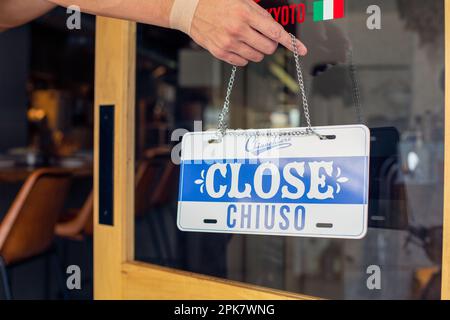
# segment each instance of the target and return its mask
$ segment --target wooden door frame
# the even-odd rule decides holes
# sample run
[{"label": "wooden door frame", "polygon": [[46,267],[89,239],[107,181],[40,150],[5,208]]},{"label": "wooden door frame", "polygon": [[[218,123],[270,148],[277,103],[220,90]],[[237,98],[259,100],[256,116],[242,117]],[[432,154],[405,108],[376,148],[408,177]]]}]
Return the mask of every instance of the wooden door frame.
[{"label": "wooden door frame", "polygon": [[[135,114],[135,76],[136,54],[136,23],[110,18],[97,17],[96,26],[95,100],[95,128],[94,195],[94,299],[318,299],[318,298],[255,286],[138,262],[134,260],[134,216]],[[99,225],[98,213],[99,209],[98,199],[99,191],[99,115],[100,106],[114,106],[115,121],[114,138],[114,226]],[[445,181],[449,181],[444,186],[444,232],[442,286],[442,299],[450,299],[450,118],[450,112],[445,113]],[[450,0],[445,0],[445,51],[450,53]],[[450,73],[446,72],[445,105],[450,105]],[[450,65],[450,54],[445,54],[445,66]]]},{"label": "wooden door frame", "polygon": [[443,244],[442,267],[442,282],[441,297],[445,300],[450,300],[450,113],[447,109],[448,105],[450,108],[450,70],[448,69],[450,65],[450,0],[445,0],[445,109],[445,132],[444,183],[443,235]]}]

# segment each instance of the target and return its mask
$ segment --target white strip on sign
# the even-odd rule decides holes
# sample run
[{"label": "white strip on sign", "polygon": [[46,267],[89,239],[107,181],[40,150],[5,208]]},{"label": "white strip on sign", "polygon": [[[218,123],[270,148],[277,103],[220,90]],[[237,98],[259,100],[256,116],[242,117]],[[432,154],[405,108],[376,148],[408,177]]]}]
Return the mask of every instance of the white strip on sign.
[{"label": "white strip on sign", "polygon": [[323,141],[315,135],[303,136],[276,134],[304,130],[300,128],[263,130],[266,134],[269,130],[271,135],[255,135],[257,130],[245,131],[247,135],[226,134],[220,143],[211,143],[217,136],[217,132],[199,132],[186,134],[183,138],[177,225],[183,231],[295,236],[358,239],[363,238],[367,232],[368,209],[370,134],[368,128],[363,125],[320,127],[314,129],[320,134],[331,138]]},{"label": "white strip on sign", "polygon": [[324,0],[323,3],[323,20],[332,20],[334,16],[334,0]]}]

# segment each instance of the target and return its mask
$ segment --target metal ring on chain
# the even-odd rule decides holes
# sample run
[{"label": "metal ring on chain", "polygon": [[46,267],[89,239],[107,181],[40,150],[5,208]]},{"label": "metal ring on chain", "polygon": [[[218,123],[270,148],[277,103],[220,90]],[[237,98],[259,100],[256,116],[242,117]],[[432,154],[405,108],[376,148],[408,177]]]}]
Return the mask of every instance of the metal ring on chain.
[{"label": "metal ring on chain", "polygon": [[301,66],[299,59],[299,55],[295,35],[290,34],[291,38],[295,62],[297,78],[299,86],[299,97],[302,102],[303,110],[307,124],[307,128],[304,130],[274,132],[268,130],[264,132],[260,130],[251,133],[245,130],[228,130],[228,117],[230,105],[230,99],[233,88],[237,70],[236,66],[232,67],[231,75],[227,87],[225,99],[222,110],[219,116],[218,131],[220,136],[216,139],[211,139],[209,143],[216,143],[221,142],[222,138],[227,134],[235,135],[258,136],[304,136],[315,135],[325,141],[328,137],[319,134],[312,128],[309,109]]}]

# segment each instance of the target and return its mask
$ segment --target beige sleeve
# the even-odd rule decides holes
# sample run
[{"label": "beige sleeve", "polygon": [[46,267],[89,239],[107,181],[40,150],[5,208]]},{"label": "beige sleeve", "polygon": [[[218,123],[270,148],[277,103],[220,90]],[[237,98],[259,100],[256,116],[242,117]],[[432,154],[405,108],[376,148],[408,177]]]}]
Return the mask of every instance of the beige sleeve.
[{"label": "beige sleeve", "polygon": [[175,29],[182,31],[187,34],[190,35],[191,26],[194,16],[199,0],[175,0],[172,7],[170,17],[170,28]]}]

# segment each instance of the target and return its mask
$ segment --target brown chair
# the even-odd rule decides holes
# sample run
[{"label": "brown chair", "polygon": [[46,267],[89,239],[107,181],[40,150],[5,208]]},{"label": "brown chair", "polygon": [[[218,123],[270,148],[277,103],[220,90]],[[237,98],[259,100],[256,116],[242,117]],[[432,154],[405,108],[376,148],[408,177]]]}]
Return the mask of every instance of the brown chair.
[{"label": "brown chair", "polygon": [[8,271],[7,268],[20,263],[25,262],[29,259],[48,253],[52,247],[54,236],[54,230],[58,217],[62,210],[69,189],[71,176],[69,172],[55,169],[39,169],[30,175],[25,182],[7,213],[0,224],[0,273],[6,298],[11,299],[11,289],[9,285]]},{"label": "brown chair", "polygon": [[[61,255],[62,262],[66,265],[67,258],[69,250],[69,242],[74,241],[80,243],[85,243],[84,252],[88,258],[92,256],[88,254],[92,249],[92,242],[88,240],[92,239],[93,231],[93,208],[94,194],[91,190],[82,207],[78,209],[70,209],[67,213],[63,215],[57,223],[55,229],[55,235],[60,238],[59,245],[59,251]],[[91,278],[88,283],[92,283]]]},{"label": "brown chair", "polygon": [[92,236],[93,232],[93,193],[92,190],[84,203],[81,209],[72,211],[76,211],[75,214],[72,214],[70,219],[59,221],[56,225],[55,229],[55,233],[58,237],[67,238],[73,240],[83,240],[87,236]]},{"label": "brown chair", "polygon": [[138,164],[136,172],[136,178],[135,182],[136,186],[135,191],[135,216],[139,217],[143,216],[149,207],[149,202],[148,191],[153,189],[157,176],[158,168],[155,164],[148,160],[141,160]]},{"label": "brown chair", "polygon": [[154,217],[160,229],[162,229],[161,235],[161,239],[156,241],[155,245],[160,246],[159,253],[162,260],[160,262],[165,265],[168,265],[169,261],[174,261],[174,255],[169,237],[166,232],[167,225],[166,224],[167,220],[162,213],[157,210],[169,204],[170,204],[177,192],[179,170],[169,157],[162,169],[162,174],[157,185],[152,194],[149,201],[151,210],[154,210]]},{"label": "brown chair", "polygon": [[[178,172],[177,168],[170,160],[171,149],[167,145],[149,149],[145,153],[145,158],[139,162],[136,172],[135,207],[135,215],[139,218],[143,217],[150,210],[156,207],[161,206],[170,201],[174,191],[173,184],[173,180],[177,181],[177,176]],[[83,241],[85,237],[93,235],[93,192],[91,192],[81,209],[75,209],[62,220],[57,223],[55,230],[55,234],[59,237],[71,240]],[[157,232],[154,228],[153,224],[150,224],[151,236],[158,252],[163,251],[161,243],[157,237]],[[150,197],[149,194],[150,190],[153,190]],[[68,250],[64,246],[63,251]]]},{"label": "brown chair", "polygon": [[158,186],[155,189],[150,199],[150,206],[151,208],[164,206],[169,203],[173,199],[174,195],[177,191],[179,175],[179,170],[177,166],[169,159],[168,159],[163,169],[163,172],[159,180]]},{"label": "brown chair", "polygon": [[[151,189],[155,179],[158,167],[151,161],[159,157],[164,157],[170,155],[170,148],[166,146],[153,148],[146,151],[146,159],[139,163],[136,174],[136,189],[135,210],[136,216],[141,216],[149,207],[148,189],[149,191]],[[81,209],[71,211],[75,214],[69,214],[69,219],[66,218],[58,222],[55,229],[55,234],[60,237],[72,240],[83,240],[87,236],[91,236],[93,233],[93,192],[91,192]]]},{"label": "brown chair", "polygon": [[[165,165],[168,160],[170,161],[171,148],[166,146],[157,147],[146,150],[144,159],[140,161],[137,168],[136,177],[135,202],[135,212],[137,216],[141,216],[154,206],[155,198],[154,194],[161,194],[160,190],[165,179]],[[153,195],[149,198],[149,192],[153,189]]]},{"label": "brown chair", "polygon": [[146,158],[140,163],[137,176],[135,205],[137,217],[142,217],[149,228],[149,234],[158,259],[158,263],[165,264],[172,259],[173,255],[169,237],[166,228],[167,218],[160,209],[170,203],[177,191],[178,185],[178,169],[171,159],[171,149],[167,147],[149,149],[146,153]]},{"label": "brown chair", "polygon": [[148,225],[151,240],[158,257],[163,256],[164,246],[164,242],[160,240],[158,235],[162,230],[157,230],[156,225],[161,223],[154,220],[159,219],[153,210],[159,201],[161,195],[165,195],[168,191],[166,182],[169,177],[166,167],[168,162],[170,162],[171,146],[158,146],[160,147],[151,148],[145,151],[144,158],[140,160],[137,166],[136,175],[135,202],[135,212],[136,218]]}]

